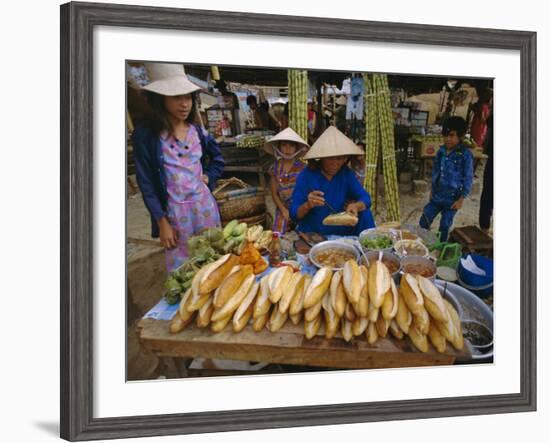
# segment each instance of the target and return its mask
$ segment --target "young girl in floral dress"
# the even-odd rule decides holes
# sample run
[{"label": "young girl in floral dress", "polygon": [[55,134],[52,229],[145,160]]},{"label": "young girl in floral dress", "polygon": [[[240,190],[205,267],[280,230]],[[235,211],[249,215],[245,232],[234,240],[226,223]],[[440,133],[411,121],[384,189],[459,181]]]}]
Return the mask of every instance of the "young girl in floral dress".
[{"label": "young girl in floral dress", "polygon": [[291,128],[287,128],[269,140],[264,149],[269,153],[275,156],[275,161],[268,171],[270,178],[270,188],[272,197],[276,207],[272,230],[283,234],[292,229],[293,226],[290,218],[289,211],[291,203],[291,198],[296,182],[296,178],[306,165],[300,158],[310,146]]},{"label": "young girl in floral dress", "polygon": [[218,207],[211,191],[223,171],[224,161],[219,147],[213,138],[202,128],[193,122],[196,114],[194,93],[200,88],[187,79],[182,65],[174,64],[151,63],[145,65],[151,83],[141,88],[146,91],[152,112],[150,121],[136,129],[133,134],[134,157],[136,168],[136,177],[146,206],[151,216],[153,237],[160,237],[161,244],[166,248],[166,259],[168,272],[176,269],[188,258],[187,239],[207,228],[221,226]]}]

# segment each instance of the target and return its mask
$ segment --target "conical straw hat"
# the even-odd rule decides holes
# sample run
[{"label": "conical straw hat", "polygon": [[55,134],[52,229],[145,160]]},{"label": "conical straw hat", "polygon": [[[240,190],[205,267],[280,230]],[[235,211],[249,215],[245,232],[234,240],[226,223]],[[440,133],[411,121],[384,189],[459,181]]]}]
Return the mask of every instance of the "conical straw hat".
[{"label": "conical straw hat", "polygon": [[337,101],[336,99],[336,104],[339,105],[346,105],[347,103],[347,99],[346,97],[342,95],[343,96],[338,97]]},{"label": "conical straw hat", "polygon": [[200,90],[199,86],[191,82],[186,75],[183,65],[179,64],[163,63],[144,63],[150,83],[141,88],[164,96],[175,96],[188,94]]},{"label": "conical straw hat", "polygon": [[308,143],[301,138],[294,130],[290,128],[286,128],[274,136],[269,141],[265,143],[264,148],[265,151],[274,156],[274,148],[277,148],[279,144],[278,142],[284,141],[288,141],[296,143],[298,145],[298,149],[303,148],[301,147],[309,148]]},{"label": "conical straw hat", "polygon": [[364,152],[357,145],[334,126],[329,126],[322,134],[304,157],[305,160],[348,155],[364,155]]}]

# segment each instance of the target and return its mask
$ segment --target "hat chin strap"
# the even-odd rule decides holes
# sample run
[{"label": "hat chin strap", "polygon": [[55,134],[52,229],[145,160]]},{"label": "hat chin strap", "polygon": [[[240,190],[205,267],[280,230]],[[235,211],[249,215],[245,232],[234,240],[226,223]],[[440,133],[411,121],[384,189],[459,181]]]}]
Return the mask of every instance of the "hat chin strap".
[{"label": "hat chin strap", "polygon": [[299,154],[306,149],[302,147],[303,148],[298,149],[294,154],[288,155],[284,154],[277,148],[274,149],[275,153],[278,158],[281,158],[289,160],[293,159]]}]

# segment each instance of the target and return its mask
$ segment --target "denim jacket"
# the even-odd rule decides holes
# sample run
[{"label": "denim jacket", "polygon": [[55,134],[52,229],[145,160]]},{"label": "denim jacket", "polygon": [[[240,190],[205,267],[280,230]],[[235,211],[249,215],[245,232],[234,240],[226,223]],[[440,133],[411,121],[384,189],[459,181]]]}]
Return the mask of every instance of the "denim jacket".
[{"label": "denim jacket", "polygon": [[473,156],[469,149],[460,143],[454,150],[447,154],[446,148],[444,145],[440,147],[435,157],[432,170],[432,196],[436,198],[445,199],[457,199],[461,196],[465,198],[470,194],[472,186],[473,176]]},{"label": "denim jacket", "polygon": [[[165,176],[163,156],[160,137],[149,128],[144,126],[136,127],[132,135],[134,160],[136,168],[136,178],[145,204],[151,216],[152,230],[152,237],[159,237],[158,220],[167,215],[167,204],[168,196]],[[199,126],[195,125],[199,137],[203,152],[201,159],[204,174],[208,176],[208,186],[212,191],[223,172],[224,162],[220,148],[214,138]]]}]

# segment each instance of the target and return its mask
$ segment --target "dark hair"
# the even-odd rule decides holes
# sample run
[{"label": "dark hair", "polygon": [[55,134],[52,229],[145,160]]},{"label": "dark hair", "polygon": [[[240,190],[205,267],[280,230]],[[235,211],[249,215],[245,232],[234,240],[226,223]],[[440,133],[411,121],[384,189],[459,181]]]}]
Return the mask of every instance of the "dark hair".
[{"label": "dark hair", "polygon": [[444,136],[448,135],[452,131],[456,131],[457,137],[463,137],[466,133],[467,126],[465,120],[461,117],[457,116],[453,116],[446,119],[443,123],[443,128],[442,133]]},{"label": "dark hair", "polygon": [[[150,91],[146,91],[147,101],[150,109],[147,118],[149,125],[153,131],[157,134],[165,130],[172,131],[172,129],[164,103],[164,96]],[[198,92],[191,93],[193,104],[189,115],[186,121],[191,124],[196,124],[197,108]]]},{"label": "dark hair", "polygon": [[246,101],[247,105],[250,105],[253,101],[256,105],[257,104],[257,100],[256,96],[252,95],[248,95],[250,96],[247,96]]}]

